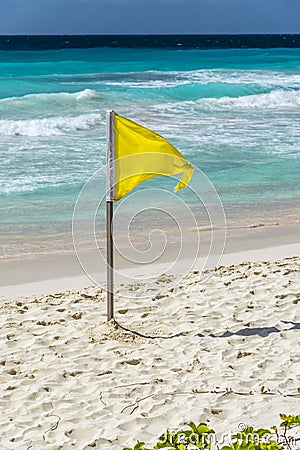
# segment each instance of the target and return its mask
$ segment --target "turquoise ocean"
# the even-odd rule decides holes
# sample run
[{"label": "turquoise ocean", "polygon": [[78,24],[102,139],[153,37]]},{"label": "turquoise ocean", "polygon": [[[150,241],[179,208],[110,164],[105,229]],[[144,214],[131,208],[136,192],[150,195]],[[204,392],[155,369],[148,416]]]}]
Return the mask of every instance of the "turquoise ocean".
[{"label": "turquoise ocean", "polygon": [[[158,44],[155,48],[70,48],[47,50],[0,50],[0,204],[1,258],[25,253],[64,250],[70,245],[71,223],[74,205],[82,186],[97,169],[105,164],[105,109],[111,109],[160,133],[173,143],[191,162],[200,168],[215,186],[223,202],[229,226],[246,226],[250,224],[295,223],[299,217],[300,183],[300,48],[229,48],[206,49],[160,48]],[[160,179],[153,179],[152,184],[159,187]]]}]

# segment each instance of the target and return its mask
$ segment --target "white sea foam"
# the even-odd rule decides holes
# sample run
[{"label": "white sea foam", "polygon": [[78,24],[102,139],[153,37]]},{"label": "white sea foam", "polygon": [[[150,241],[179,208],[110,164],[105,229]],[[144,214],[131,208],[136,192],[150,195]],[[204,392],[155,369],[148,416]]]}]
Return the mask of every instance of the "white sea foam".
[{"label": "white sea foam", "polygon": [[0,108],[6,107],[9,105],[14,107],[34,105],[35,104],[40,105],[44,104],[52,106],[54,105],[59,106],[70,106],[82,102],[97,100],[101,99],[101,95],[94,90],[90,89],[85,89],[79,92],[71,93],[66,92],[52,93],[48,93],[28,94],[24,96],[18,97],[12,97],[0,99]]},{"label": "white sea foam", "polygon": [[[151,120],[161,120],[170,114],[169,121],[175,114],[190,120],[188,122],[198,124],[200,118],[199,114],[207,110],[213,113],[223,110],[242,111],[253,110],[257,109],[270,111],[276,109],[279,111],[281,109],[286,110],[297,111],[300,105],[300,90],[281,90],[274,90],[268,93],[257,94],[234,97],[225,96],[220,98],[204,98],[194,101],[193,100],[161,103],[155,105],[148,109],[148,113],[154,110],[156,113],[165,115],[162,117],[160,116],[155,119],[151,118]],[[173,123],[171,128],[174,128]],[[148,115],[151,117],[151,113]]]},{"label": "white sea foam", "polygon": [[148,80],[144,80],[110,81],[102,81],[94,82],[93,84],[103,85],[107,85],[115,87],[123,87],[139,89],[139,88],[144,89],[166,88],[170,88],[189,84],[192,83],[188,80],[184,80],[180,79],[180,80],[155,79],[151,80],[147,79]]},{"label": "white sea foam", "polygon": [[[293,73],[285,73],[273,71],[258,70],[254,71],[213,69],[211,70],[206,70],[183,71],[167,71],[165,72],[157,71],[122,73],[115,73],[107,75],[101,74],[86,75],[86,82],[91,85],[103,85],[117,87],[152,89],[157,88],[170,88],[188,84],[192,84],[207,85],[212,83],[229,84],[257,85],[263,88],[300,88],[300,75]],[[82,84],[82,79],[80,82],[72,81],[66,84]]]},{"label": "white sea foam", "polygon": [[202,99],[197,103],[207,105],[214,107],[243,109],[247,108],[256,109],[256,108],[261,109],[288,108],[298,108],[300,105],[300,90],[285,91],[283,90],[274,90],[269,93],[263,94],[258,94],[234,98],[228,97],[223,97],[219,99]]},{"label": "white sea foam", "polygon": [[293,73],[292,74],[273,71],[258,70],[254,71],[234,70],[225,70],[214,69],[212,70],[205,70],[186,72],[185,77],[191,81],[203,84],[214,83],[239,84],[256,84],[262,87],[269,87],[269,88],[277,86],[287,87],[300,88],[300,75]]},{"label": "white sea foam", "polygon": [[90,129],[94,127],[98,124],[100,119],[98,114],[86,114],[73,117],[74,116],[64,117],[53,117],[37,119],[19,120],[12,120],[8,119],[0,120],[0,136],[29,136],[33,137],[42,136],[49,136],[62,135],[66,133]]}]

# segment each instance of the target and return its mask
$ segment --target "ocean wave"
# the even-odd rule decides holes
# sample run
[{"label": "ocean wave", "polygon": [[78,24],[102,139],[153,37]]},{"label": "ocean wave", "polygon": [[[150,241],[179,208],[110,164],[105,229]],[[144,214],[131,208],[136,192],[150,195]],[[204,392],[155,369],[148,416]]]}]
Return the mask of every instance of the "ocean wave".
[{"label": "ocean wave", "polygon": [[204,85],[216,83],[225,84],[237,84],[256,85],[265,88],[286,87],[295,88],[300,88],[300,75],[293,73],[284,73],[275,71],[257,70],[253,71],[213,69],[209,70],[205,69],[201,70],[183,71],[154,71],[118,73],[102,73],[84,74],[72,76],[68,75],[61,76],[60,82],[73,85],[87,83],[90,85],[99,85],[116,87],[152,89],[165,87],[170,88],[188,84],[199,84]]},{"label": "ocean wave", "polygon": [[[33,193],[41,192],[43,191],[49,194],[53,191],[57,189],[61,192],[70,190],[72,188],[78,190],[79,183],[72,178],[70,174],[66,174],[63,179],[59,177],[44,176],[39,176],[35,178],[31,177],[24,178],[16,180],[12,183],[4,180],[4,181],[0,183],[0,197],[4,195],[12,194]],[[12,211],[16,206],[11,206]]]},{"label": "ocean wave", "polygon": [[300,88],[300,75],[293,73],[285,73],[273,71],[259,70],[252,71],[238,70],[226,70],[215,69],[207,71],[193,71],[186,73],[186,76],[189,80],[203,84],[215,82],[215,83],[238,84],[255,84],[265,88],[280,87],[287,87]]},{"label": "ocean wave", "polygon": [[234,98],[228,97],[224,97],[217,99],[204,99],[199,101],[198,103],[212,107],[231,109],[263,109],[286,108],[292,109],[300,107],[300,90],[289,91],[279,90],[274,90],[269,93],[257,94]]},{"label": "ocean wave", "polygon": [[79,103],[93,101],[101,99],[101,95],[94,90],[90,89],[85,89],[79,92],[71,93],[66,92],[52,93],[47,93],[29,94],[19,97],[11,97],[5,98],[0,100],[0,108],[9,106],[16,107],[43,106],[43,105],[52,107],[57,106],[69,107],[73,105],[75,106]]},{"label": "ocean wave", "polygon": [[8,119],[0,120],[0,136],[20,136],[37,137],[61,135],[72,132],[91,129],[98,125],[100,118],[98,114],[87,114],[74,117],[54,117],[37,119],[19,120],[12,120]]}]

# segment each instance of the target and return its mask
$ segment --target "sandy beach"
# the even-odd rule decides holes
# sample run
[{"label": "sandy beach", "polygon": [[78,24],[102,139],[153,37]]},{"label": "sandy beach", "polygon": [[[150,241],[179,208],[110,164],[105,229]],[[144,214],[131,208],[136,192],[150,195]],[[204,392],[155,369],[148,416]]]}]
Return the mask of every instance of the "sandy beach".
[{"label": "sandy beach", "polygon": [[[192,420],[207,422],[219,434],[237,431],[240,423],[267,427],[279,422],[279,413],[299,414],[300,362],[299,358],[300,326],[299,304],[300,300],[300,272],[299,243],[223,256],[224,265],[211,270],[209,278],[201,284],[199,271],[191,272],[174,288],[149,300],[142,299],[137,295],[134,299],[118,298],[116,304],[116,318],[119,326],[106,322],[105,292],[95,286],[76,288],[76,281],[88,286],[88,279],[70,278],[51,280],[29,285],[10,285],[1,291],[1,431],[0,448],[14,450],[33,449],[62,450],[77,449],[121,449],[134,444],[137,439],[145,440],[148,447],[155,444],[158,436],[168,428],[177,428]],[[149,283],[139,283],[139,293],[150,289]],[[72,290],[61,290],[65,283],[73,283]],[[162,277],[159,282],[165,285],[173,280]]]}]

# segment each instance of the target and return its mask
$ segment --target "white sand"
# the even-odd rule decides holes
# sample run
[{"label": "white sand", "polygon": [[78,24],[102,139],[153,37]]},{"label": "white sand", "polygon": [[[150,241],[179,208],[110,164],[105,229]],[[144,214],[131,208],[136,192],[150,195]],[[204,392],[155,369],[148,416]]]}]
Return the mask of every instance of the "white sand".
[{"label": "white sand", "polygon": [[[146,440],[149,447],[166,428],[178,427],[189,421],[206,421],[220,433],[231,430],[235,432],[239,423],[267,426],[278,423],[280,412],[300,414],[300,400],[296,390],[300,385],[300,358],[299,354],[300,328],[300,258],[295,257],[276,262],[248,263],[216,269],[209,280],[202,284],[198,282],[199,274],[190,274],[174,291],[150,300],[117,300],[117,321],[125,327],[148,337],[142,337],[105,323],[105,295],[97,287],[1,302],[1,385],[0,448],[12,450],[122,449],[126,445],[133,445],[136,439]],[[273,395],[260,393],[262,386],[268,387]],[[231,388],[235,393],[224,393]]]}]

